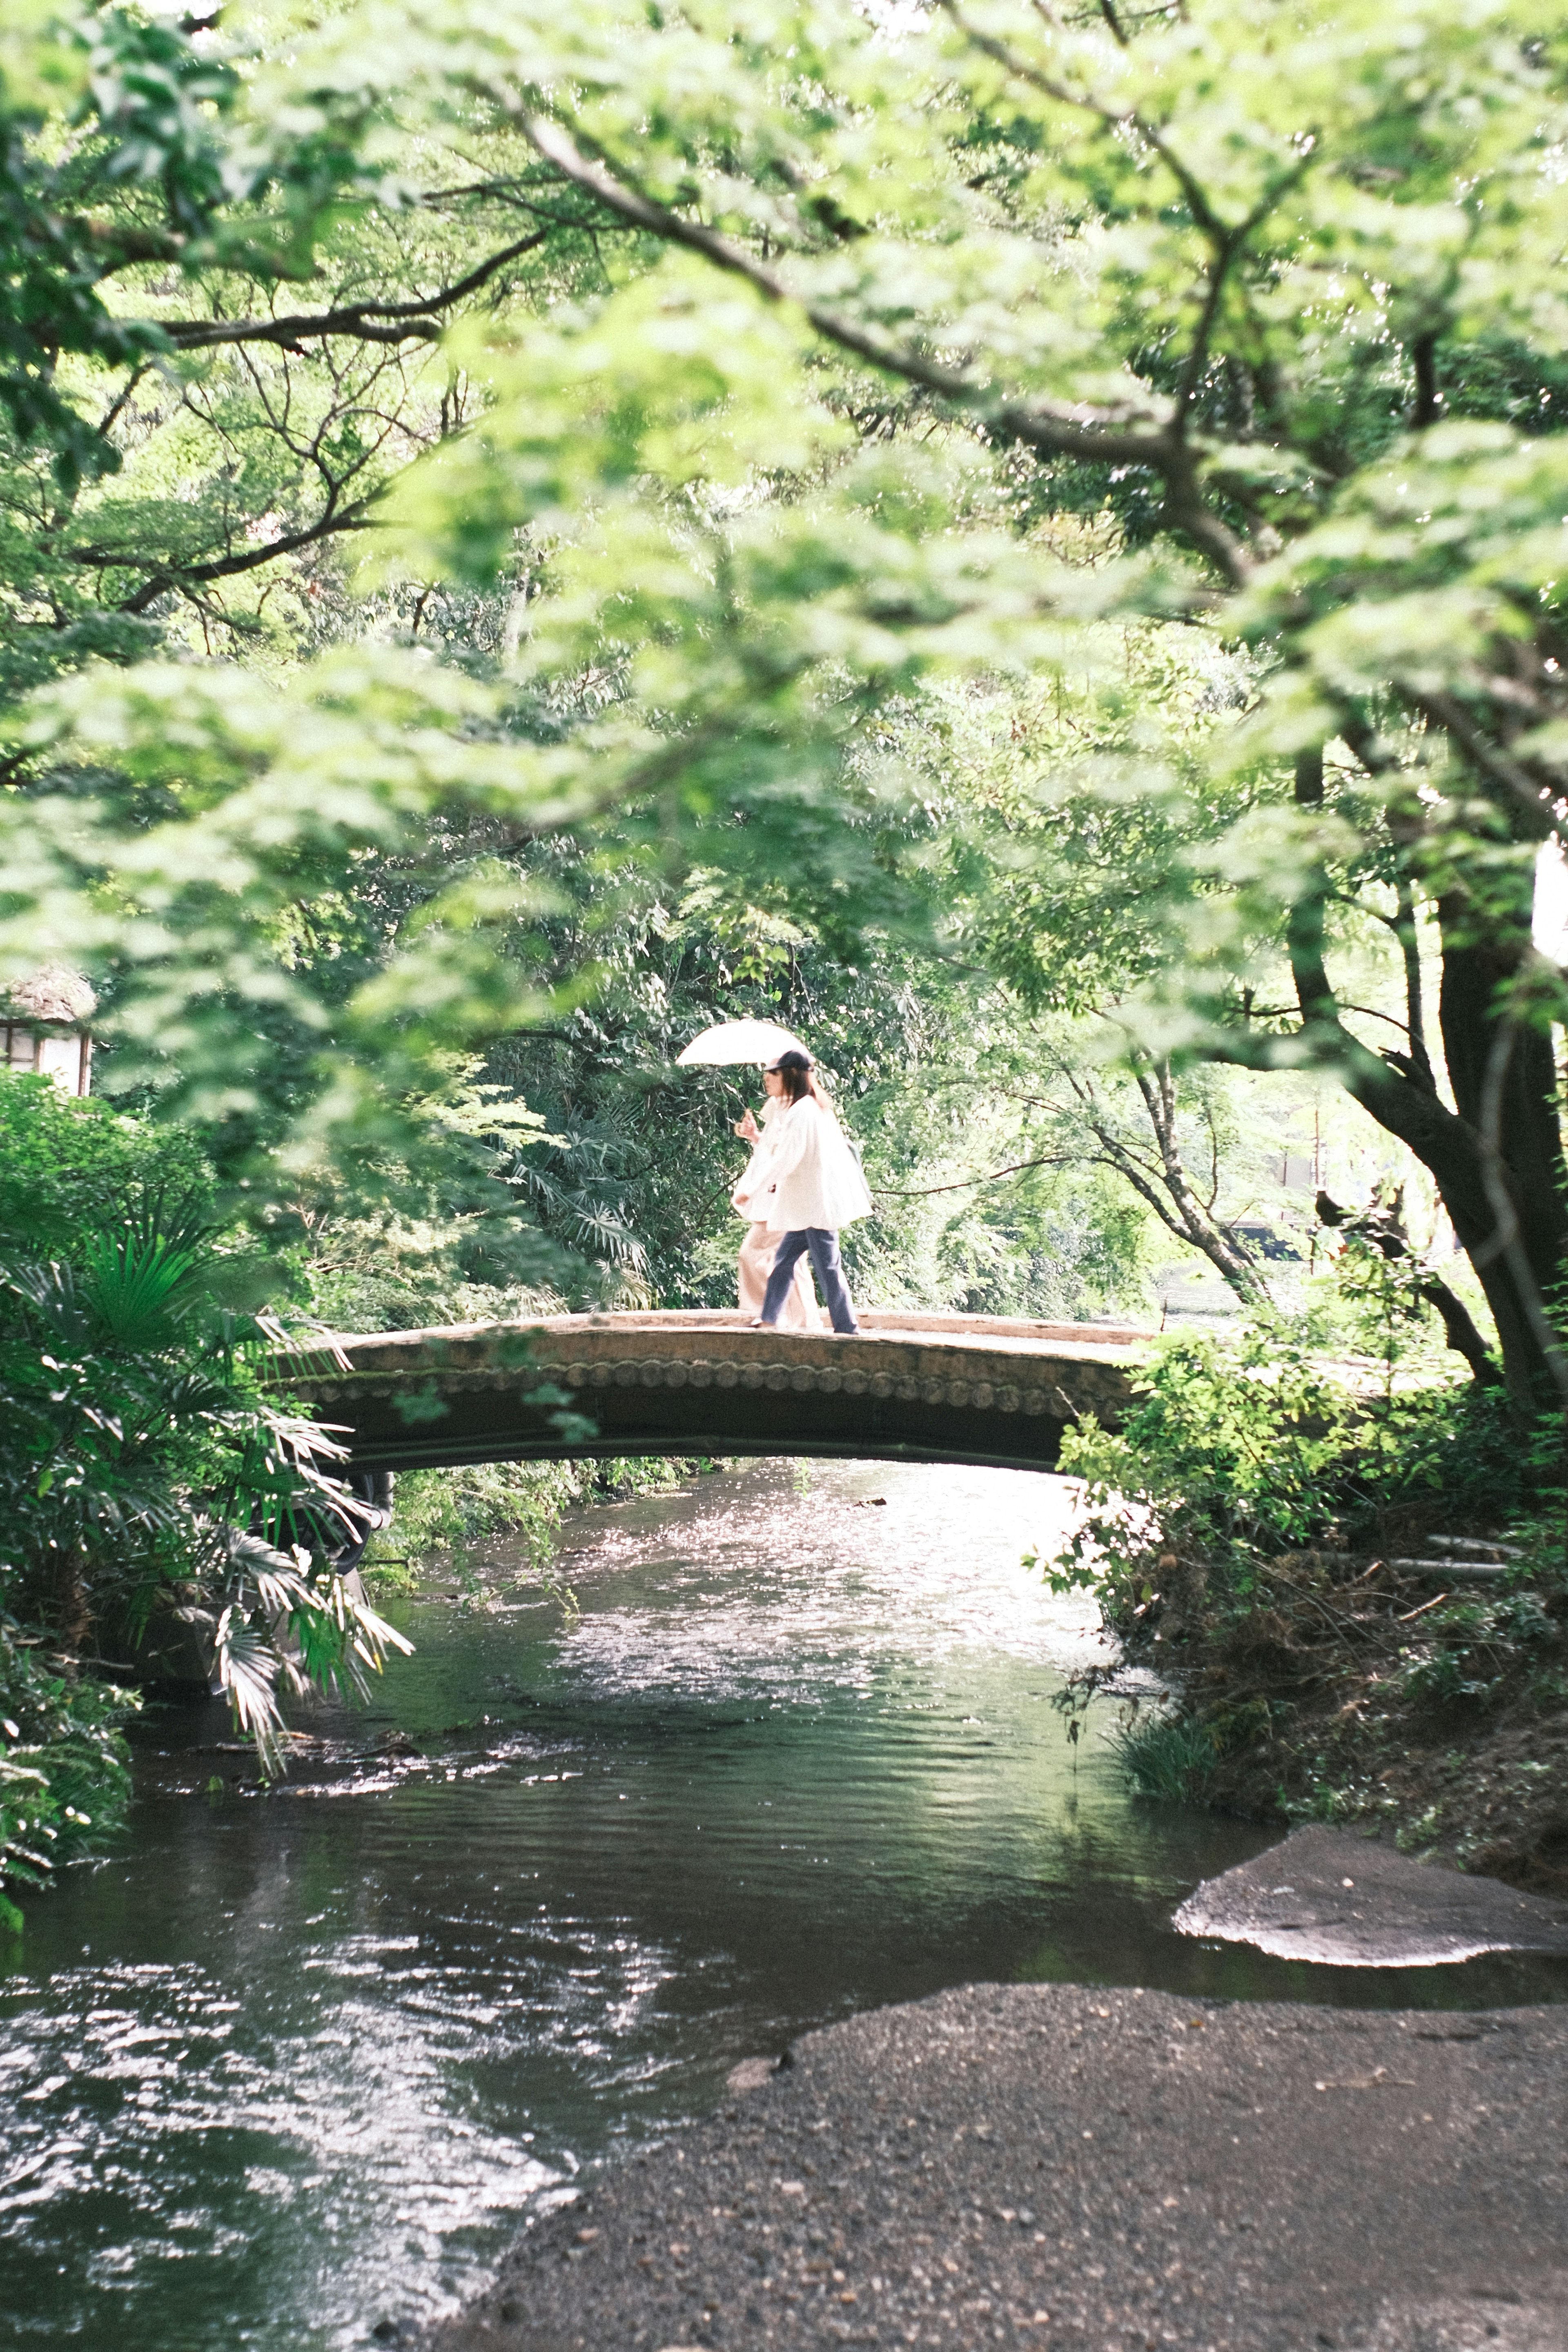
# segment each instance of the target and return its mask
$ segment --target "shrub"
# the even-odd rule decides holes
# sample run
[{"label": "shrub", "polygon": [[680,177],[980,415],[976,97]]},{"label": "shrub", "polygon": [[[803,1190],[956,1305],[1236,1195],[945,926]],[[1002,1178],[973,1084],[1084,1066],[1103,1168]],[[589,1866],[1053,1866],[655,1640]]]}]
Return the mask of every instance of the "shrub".
[{"label": "shrub", "polygon": [[395,1523],[386,1537],[374,1541],[363,1565],[368,1577],[386,1574],[376,1555],[393,1546],[400,1559],[444,1549],[461,1554],[476,1544],[496,1539],[525,1542],[535,1569],[543,1569],[563,1514],[575,1506],[670,1490],[721,1465],[705,1458],[638,1457],[552,1463],[497,1463],[403,1473],[396,1481]]},{"label": "shrub", "polygon": [[[6,1624],[5,1669],[19,1696],[4,1714],[4,1879],[33,1883],[124,1811],[124,1760],[115,1728],[128,1703],[93,1674],[169,1630],[192,1637],[269,1770],[280,1757],[281,1699],[310,1685],[358,1691],[392,1646],[408,1646],[353,1595],[321,1555],[344,1535],[353,1507],[327,1472],[332,1450],[310,1425],[274,1408],[264,1383],[275,1328],[226,1304],[234,1275],[199,1159],[185,1141],[60,1097],[47,1082],[0,1078],[7,1233],[0,1230],[0,1610]],[[36,1181],[43,1205],[37,1230],[56,1245],[44,1256],[25,1250],[17,1231],[23,1184]]]},{"label": "shrub", "polygon": [[387,1536],[374,1544],[364,1563],[367,1575],[376,1570],[375,1552],[393,1545],[398,1554],[417,1558],[438,1549],[462,1552],[476,1543],[500,1538],[523,1540],[535,1561],[544,1559],[561,1515],[577,1498],[584,1480],[576,1464],[494,1463],[403,1473],[396,1479],[395,1522]]},{"label": "shrub", "polygon": [[[1061,1554],[1044,1565],[1053,1588],[1089,1587],[1128,1653],[1161,1668],[1172,1693],[1168,1711],[1130,1721],[1111,1741],[1133,1787],[1147,1794],[1342,1818],[1355,1807],[1386,1801],[1381,1774],[1457,1711],[1473,1720],[1559,1666],[1561,1556],[1560,1431],[1535,1443],[1498,1386],[1447,1380],[1412,1357],[1405,1303],[1352,1256],[1343,1280],[1294,1318],[1265,1314],[1229,1339],[1180,1334],[1161,1348],[1117,1433],[1084,1420],[1064,1440],[1061,1468],[1084,1479],[1086,1510]],[[1442,1602],[1395,1564],[1439,1531],[1461,1535],[1514,1528],[1521,1587]],[[1073,1678],[1063,1711],[1079,1711],[1118,1671],[1108,1665]],[[1351,1353],[1355,1339],[1370,1338],[1380,1352]]]},{"label": "shrub", "polygon": [[43,1260],[73,1253],[84,1234],[100,1228],[117,1202],[153,1184],[171,1199],[211,1196],[211,1177],[195,1139],[178,1129],[153,1129],[94,1099],[69,1097],[48,1077],[0,1071],[0,1251]]},{"label": "shrub", "polygon": [[1064,1437],[1061,1470],[1084,1480],[1087,1509],[1063,1553],[1047,1566],[1053,1589],[1095,1588],[1114,1621],[1133,1622],[1155,1605],[1175,1574],[1201,1576],[1213,1605],[1248,1603],[1261,1562],[1289,1553],[1377,1538],[1382,1528],[1410,1520],[1458,1525],[1479,1512],[1489,1521],[1523,1507],[1531,1487],[1530,1451],[1501,1391],[1446,1382],[1364,1392],[1325,1363],[1321,1328],[1313,1318],[1265,1316],[1228,1339],[1182,1335],[1163,1345],[1120,1432],[1108,1433],[1088,1416]]},{"label": "shrub", "polygon": [[[123,1822],[132,1792],[129,1761],[120,1726],[138,1704],[137,1696],[89,1677],[54,1674],[45,1664],[39,1640],[8,1619],[0,1619],[0,1885],[43,1885],[56,1867],[101,1848]],[[0,1893],[0,1927],[15,1932],[22,1923],[17,1907]]]}]

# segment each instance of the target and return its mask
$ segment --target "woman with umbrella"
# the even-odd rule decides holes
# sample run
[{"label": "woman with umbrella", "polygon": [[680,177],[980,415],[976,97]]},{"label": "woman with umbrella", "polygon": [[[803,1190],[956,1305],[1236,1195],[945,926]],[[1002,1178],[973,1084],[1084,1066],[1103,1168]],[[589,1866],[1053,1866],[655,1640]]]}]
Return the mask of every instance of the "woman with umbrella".
[{"label": "woman with umbrella", "polygon": [[777,1328],[797,1266],[808,1253],[837,1333],[852,1335],[859,1329],[839,1258],[837,1234],[845,1224],[871,1213],[872,1203],[858,1163],[816,1079],[810,1055],[797,1045],[781,1054],[767,1073],[781,1079],[784,1108],[769,1136],[768,1170],[773,1184],[767,1222],[769,1232],[781,1236],[758,1321],[761,1328]]},{"label": "woman with umbrella", "polygon": [[[747,1221],[748,1229],[739,1253],[739,1298],[742,1312],[754,1320],[759,1319],[778,1246],[778,1234],[768,1228],[773,1184],[769,1162],[773,1123],[784,1109],[784,1082],[774,1068],[763,1074],[766,1097],[760,1124],[749,1108],[732,1131],[753,1147],[751,1160],[731,1194],[732,1204]],[[714,1024],[693,1038],[678,1057],[679,1066],[720,1066],[746,1063],[767,1066],[786,1051],[805,1052],[792,1034],[775,1023],[749,1019]],[[822,1318],[812,1289],[808,1261],[803,1254],[796,1261],[794,1277],[776,1316],[783,1328],[819,1330]]]},{"label": "woman with umbrella", "polygon": [[[751,1160],[731,1195],[732,1205],[749,1223],[739,1252],[739,1300],[741,1310],[755,1321],[760,1318],[779,1244],[768,1223],[775,1185],[769,1160],[773,1125],[784,1108],[784,1079],[775,1069],[763,1072],[766,1097],[760,1125],[749,1107],[732,1131],[752,1146]],[[803,1255],[796,1260],[794,1278],[784,1296],[777,1319],[782,1328],[816,1330],[821,1328],[820,1311],[812,1289],[808,1259]]]}]

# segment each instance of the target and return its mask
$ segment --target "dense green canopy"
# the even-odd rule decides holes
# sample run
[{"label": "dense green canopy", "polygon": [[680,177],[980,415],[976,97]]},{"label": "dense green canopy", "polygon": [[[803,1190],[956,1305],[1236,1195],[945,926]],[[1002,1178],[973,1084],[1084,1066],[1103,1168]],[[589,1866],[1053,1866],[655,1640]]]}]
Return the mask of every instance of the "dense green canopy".
[{"label": "dense green canopy", "polygon": [[[1089,1024],[1159,1096],[1185,1061],[1328,1069],[1427,1166],[1478,1266],[1517,1392],[1543,1379],[1566,1227],[1549,1031],[1562,983],[1530,947],[1532,861],[1557,826],[1564,749],[1561,626],[1564,19],[1553,7],[1429,0],[1066,13],[1010,0],[884,13],[836,5],[643,10],[438,1],[313,19],[255,11],[248,53],[125,11],[37,8],[4,61],[17,264],[5,279],[7,597],[16,684],[163,641],[162,665],[46,688],[13,719],[4,954],[74,956],[110,984],[125,1073],[204,1118],[236,1170],[409,1149],[410,1107],[440,1093],[442,1062],[542,1017],[544,844],[680,891],[700,872],[710,910],[792,925],[841,961],[917,953],[1036,1019]],[[1436,959],[1440,1035],[1429,1035],[1424,961]],[[1162,1143],[1155,1192],[1187,1213]]]}]

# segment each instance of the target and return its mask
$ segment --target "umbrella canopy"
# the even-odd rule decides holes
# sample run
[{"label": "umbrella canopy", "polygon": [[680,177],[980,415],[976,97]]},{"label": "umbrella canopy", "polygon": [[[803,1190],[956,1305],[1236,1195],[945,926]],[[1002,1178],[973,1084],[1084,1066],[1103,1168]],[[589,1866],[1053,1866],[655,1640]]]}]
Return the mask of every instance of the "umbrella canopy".
[{"label": "umbrella canopy", "polygon": [[797,1038],[777,1024],[758,1020],[745,1020],[719,1024],[698,1034],[678,1056],[678,1064],[712,1066],[746,1063],[766,1065],[788,1050],[807,1051]]}]

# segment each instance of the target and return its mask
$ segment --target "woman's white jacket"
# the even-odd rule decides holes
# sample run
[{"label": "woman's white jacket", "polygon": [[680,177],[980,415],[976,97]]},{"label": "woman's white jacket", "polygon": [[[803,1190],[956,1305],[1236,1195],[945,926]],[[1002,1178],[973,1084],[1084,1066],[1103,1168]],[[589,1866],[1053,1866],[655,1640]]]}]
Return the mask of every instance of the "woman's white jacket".
[{"label": "woman's white jacket", "polygon": [[770,1161],[773,1141],[772,1128],[787,1106],[772,1097],[763,1106],[761,1113],[761,1132],[753,1144],[748,1164],[731,1193],[731,1202],[738,1213],[752,1223],[766,1223],[773,1181]]},{"label": "woman's white jacket", "polygon": [[766,1174],[773,1187],[767,1203],[767,1224],[772,1233],[795,1232],[808,1228],[836,1231],[873,1213],[873,1205],[858,1162],[836,1118],[809,1095],[784,1109],[770,1125],[765,1139]]}]

